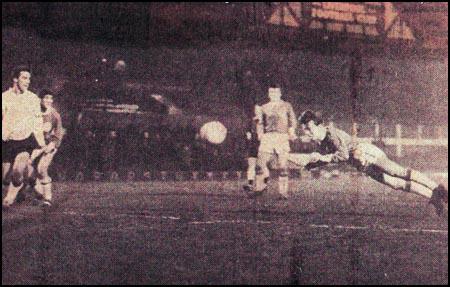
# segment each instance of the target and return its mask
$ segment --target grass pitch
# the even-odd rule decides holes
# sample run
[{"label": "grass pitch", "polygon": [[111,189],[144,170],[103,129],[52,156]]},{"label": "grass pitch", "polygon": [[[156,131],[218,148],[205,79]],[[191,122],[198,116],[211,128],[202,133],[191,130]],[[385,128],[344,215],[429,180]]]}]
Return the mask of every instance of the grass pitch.
[{"label": "grass pitch", "polygon": [[414,195],[391,190],[365,177],[349,177],[344,175],[339,178],[314,180],[296,180],[291,182],[292,197],[286,201],[277,200],[276,181],[271,182],[269,192],[258,199],[249,199],[242,189],[242,182],[233,181],[86,183],[64,182],[54,184],[54,208],[47,212],[31,205],[28,200],[12,209],[2,212],[2,284],[448,284],[448,213],[442,218],[438,218],[426,200]]}]

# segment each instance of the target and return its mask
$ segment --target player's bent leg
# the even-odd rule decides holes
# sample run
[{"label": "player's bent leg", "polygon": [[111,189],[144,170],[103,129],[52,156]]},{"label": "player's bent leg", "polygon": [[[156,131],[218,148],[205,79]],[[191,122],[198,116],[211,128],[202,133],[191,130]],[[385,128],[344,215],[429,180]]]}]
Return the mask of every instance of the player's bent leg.
[{"label": "player's bent leg", "polygon": [[271,153],[263,152],[259,152],[258,155],[256,173],[255,192],[261,192],[265,189],[266,189],[267,185],[265,181],[265,176],[269,174],[270,174],[270,172],[267,165],[270,160],[272,155]]},{"label": "player's bent leg", "polygon": [[16,203],[20,203],[25,201],[27,196],[26,195],[27,193],[31,193],[34,187],[36,178],[35,175],[34,168],[29,160],[28,164],[23,173],[23,184],[16,197]]},{"label": "player's bent leg", "polygon": [[247,160],[247,165],[248,163],[247,170],[247,183],[248,184],[244,185],[244,191],[252,191],[254,188],[254,184],[256,176],[257,162],[257,158],[255,157],[249,157]]},{"label": "player's bent leg", "polygon": [[41,165],[40,167],[40,161],[43,159],[41,158],[38,164],[36,174],[36,178],[34,186],[34,189],[37,195],[37,199],[39,200],[43,198],[44,194],[43,185],[42,187],[41,181],[45,176],[44,172],[43,174],[43,169]]},{"label": "player's bent leg", "polygon": [[37,192],[39,193],[43,196],[44,202],[50,203],[52,199],[52,179],[49,175],[48,170],[51,163],[53,159],[54,153],[50,153],[42,156],[42,157],[38,164],[37,171],[38,169],[39,189],[41,189]]},{"label": "player's bent leg", "polygon": [[439,185],[434,181],[424,174],[418,171],[408,168],[406,168],[393,161],[386,157],[384,157],[377,160],[376,165],[383,169],[387,173],[392,176],[399,177],[404,179],[408,181],[413,181],[417,183],[421,184],[428,188],[432,190],[436,189]]},{"label": "player's bent leg", "polygon": [[40,191],[37,193],[40,193],[42,196],[44,204],[50,205],[52,200],[52,178],[48,176],[38,180],[39,182],[39,187]]},{"label": "player's bent leg", "polygon": [[287,153],[283,153],[279,154],[279,165],[280,169],[279,180],[279,192],[283,198],[287,198],[288,197],[289,183],[289,174],[288,163],[289,153],[285,152]]},{"label": "player's bent leg", "polygon": [[26,178],[25,183],[29,185],[30,188],[33,188],[35,185],[36,179],[37,177],[36,170],[32,163],[29,163],[26,169],[25,175],[26,173]]},{"label": "player's bent leg", "polygon": [[47,177],[48,175],[48,173],[49,167],[53,159],[53,153],[48,153],[50,154],[44,154],[39,161],[37,168],[38,175],[39,175],[42,177]]},{"label": "player's bent leg", "polygon": [[255,180],[256,174],[257,158],[255,157],[249,157],[247,161],[248,165],[247,170],[247,179],[249,184],[252,185]]},{"label": "player's bent leg", "polygon": [[37,199],[42,199],[44,196],[44,191],[43,186],[41,182],[41,178],[38,177],[36,180],[35,184],[34,189],[37,194]]},{"label": "player's bent leg", "polygon": [[16,198],[18,193],[23,186],[24,180],[24,175],[29,162],[30,155],[26,152],[22,152],[16,156],[12,169],[12,180],[8,188],[7,194],[3,200],[3,206],[6,207],[11,206],[14,202]]}]

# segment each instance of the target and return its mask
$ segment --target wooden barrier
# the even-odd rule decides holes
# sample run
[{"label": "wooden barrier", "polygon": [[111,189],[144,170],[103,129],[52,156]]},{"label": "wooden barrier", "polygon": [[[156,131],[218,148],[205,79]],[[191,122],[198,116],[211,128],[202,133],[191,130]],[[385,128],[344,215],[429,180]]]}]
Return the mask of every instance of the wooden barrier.
[{"label": "wooden barrier", "polygon": [[[381,130],[379,122],[374,124],[374,132],[373,137],[358,137],[358,124],[353,122],[350,134],[354,140],[371,143],[381,141],[388,146],[396,146],[396,157],[403,157],[403,147],[408,146],[421,146],[448,147],[448,139],[445,135],[444,131],[444,127],[440,126],[435,127],[435,138],[423,138],[424,129],[424,125],[417,125],[417,136],[414,138],[403,138],[403,128],[401,124],[397,124],[395,127],[395,137],[381,137]],[[337,127],[337,125],[333,122],[329,122],[328,126]]]},{"label": "wooden barrier", "polygon": [[375,124],[374,133],[374,137],[368,137],[358,138],[359,141],[368,142],[372,142],[381,140],[385,145],[390,146],[396,146],[396,157],[403,157],[403,146],[423,146],[448,147],[448,138],[445,136],[443,127],[436,127],[436,136],[433,138],[423,138],[424,126],[420,125],[417,126],[417,136],[414,138],[402,138],[403,133],[402,126],[403,125],[397,124],[395,128],[395,137],[388,137],[380,138],[380,128],[379,124]]}]

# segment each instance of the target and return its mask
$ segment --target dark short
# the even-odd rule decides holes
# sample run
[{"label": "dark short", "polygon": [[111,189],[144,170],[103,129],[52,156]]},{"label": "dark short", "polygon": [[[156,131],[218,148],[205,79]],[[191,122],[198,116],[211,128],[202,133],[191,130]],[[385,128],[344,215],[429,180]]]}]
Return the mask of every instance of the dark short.
[{"label": "dark short", "polygon": [[371,164],[370,165],[365,168],[364,168],[363,172],[370,177],[375,180],[379,182],[384,183],[384,171],[379,167],[375,165]]},{"label": "dark short", "polygon": [[39,148],[39,146],[34,136],[31,135],[31,136],[23,140],[19,140],[19,141],[16,140],[2,141],[2,163],[13,163],[17,155],[21,153],[26,152],[30,154],[31,156],[32,151]]},{"label": "dark short", "polygon": [[258,151],[260,143],[260,142],[256,140],[252,140],[247,142],[247,151],[248,155],[246,156],[256,158],[258,157]]}]

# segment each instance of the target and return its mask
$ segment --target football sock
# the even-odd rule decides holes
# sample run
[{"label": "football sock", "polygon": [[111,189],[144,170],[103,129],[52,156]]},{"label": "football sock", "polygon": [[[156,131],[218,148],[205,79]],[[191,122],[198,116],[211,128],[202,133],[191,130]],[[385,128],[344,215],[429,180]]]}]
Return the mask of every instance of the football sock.
[{"label": "football sock", "polygon": [[40,180],[38,179],[37,178],[36,183],[34,187],[35,191],[40,195],[44,196],[44,189],[42,184]]},{"label": "football sock", "polygon": [[249,167],[247,171],[247,177],[248,181],[252,181],[255,180],[256,172],[255,173],[255,168],[253,167]]},{"label": "football sock", "polygon": [[48,182],[50,183],[46,183],[42,184],[43,188],[43,196],[45,200],[51,201],[52,199],[52,182]]},{"label": "football sock", "polygon": [[256,175],[255,190],[257,192],[263,191],[266,187],[268,185],[264,183],[264,179],[262,175],[258,174]]},{"label": "football sock", "polygon": [[404,189],[405,191],[410,192],[423,196],[427,198],[431,198],[433,191],[427,187],[418,183],[411,181],[407,181]]},{"label": "football sock", "polygon": [[288,183],[289,179],[288,176],[279,176],[279,192],[284,195],[287,195],[288,193]]}]

